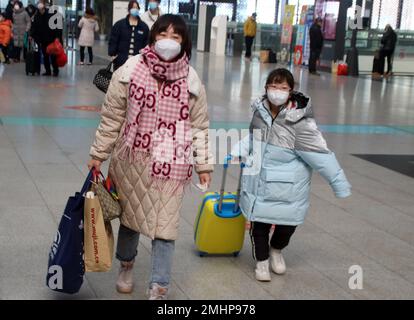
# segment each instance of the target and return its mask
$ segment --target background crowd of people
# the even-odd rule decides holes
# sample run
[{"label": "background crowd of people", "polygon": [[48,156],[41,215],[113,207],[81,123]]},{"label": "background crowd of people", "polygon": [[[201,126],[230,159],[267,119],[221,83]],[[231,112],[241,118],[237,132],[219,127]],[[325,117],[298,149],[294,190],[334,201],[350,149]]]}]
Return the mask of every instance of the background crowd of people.
[{"label": "background crowd of people", "polygon": [[[36,6],[29,4],[25,9],[22,2],[17,0],[10,0],[4,12],[0,14],[0,63],[20,63],[22,55],[24,60],[30,45],[36,43],[43,56],[44,71],[43,75],[47,76],[52,75],[56,76],[60,73],[54,57],[47,54],[46,47],[58,38],[63,45],[62,29],[51,29],[48,22],[56,12],[51,12],[49,3],[45,0],[39,0]],[[129,57],[136,55],[147,45],[150,32],[153,25],[162,14],[160,7],[161,0],[150,0],[148,4],[148,10],[142,12],[138,1],[133,0],[128,3],[128,15],[114,24],[110,33],[108,48],[108,54],[112,59],[115,70],[124,64]],[[78,43],[80,50],[80,58],[79,65],[85,65],[85,49],[89,55],[88,65],[93,64],[93,48],[96,34],[99,30],[99,18],[95,14],[92,8],[87,8],[84,15],[79,21],[78,26],[80,33]],[[397,35],[390,25],[387,25],[374,61],[373,74],[380,76],[387,76],[392,74],[392,62],[397,40]],[[309,70],[311,74],[317,75],[317,65],[323,49],[324,37],[322,29],[323,22],[322,18],[316,18],[309,31],[310,47]],[[245,51],[246,60],[252,60],[252,48],[257,32],[257,14],[253,13],[244,23]],[[385,59],[388,65],[387,72],[385,72]]]},{"label": "background crowd of people", "polygon": [[[43,76],[58,76],[59,72],[56,57],[47,53],[47,47],[57,39],[63,44],[63,28],[51,28],[49,22],[53,15],[59,13],[54,10],[50,10],[51,4],[45,0],[39,0],[36,6],[29,4],[25,9],[22,2],[17,0],[10,0],[5,11],[0,14],[0,63],[20,63],[22,53],[25,61],[27,50],[36,44],[43,57],[44,71]],[[128,58],[139,53],[148,43],[149,31],[153,25],[162,14],[159,7],[161,0],[150,0],[147,11],[141,13],[138,1],[130,1],[128,5],[128,15],[113,25],[111,32],[108,48],[108,53],[114,63],[114,69],[117,69],[125,63]],[[85,49],[89,56],[88,65],[93,64],[93,48],[96,34],[99,30],[99,19],[92,8],[86,8],[84,16],[80,19],[78,26],[80,33],[78,43],[80,50],[80,60],[79,65],[85,65]]]}]

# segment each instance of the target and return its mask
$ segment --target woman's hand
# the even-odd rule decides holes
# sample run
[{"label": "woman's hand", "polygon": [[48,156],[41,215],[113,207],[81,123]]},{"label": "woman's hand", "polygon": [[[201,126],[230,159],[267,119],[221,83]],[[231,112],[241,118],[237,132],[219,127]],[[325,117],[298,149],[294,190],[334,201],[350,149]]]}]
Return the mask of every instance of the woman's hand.
[{"label": "woman's hand", "polygon": [[93,168],[97,169],[96,170],[96,171],[101,172],[101,166],[102,162],[100,160],[92,159],[88,162],[88,167],[90,171]]},{"label": "woman's hand", "polygon": [[199,176],[200,184],[203,185],[207,185],[209,187],[211,183],[211,177],[210,173],[200,173]]}]

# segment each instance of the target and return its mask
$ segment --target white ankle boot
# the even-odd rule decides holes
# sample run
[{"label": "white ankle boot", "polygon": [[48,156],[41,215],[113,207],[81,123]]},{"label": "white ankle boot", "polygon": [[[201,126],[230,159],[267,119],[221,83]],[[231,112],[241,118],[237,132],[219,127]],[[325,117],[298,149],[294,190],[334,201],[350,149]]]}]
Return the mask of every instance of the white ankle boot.
[{"label": "white ankle boot", "polygon": [[164,287],[161,286],[156,283],[153,283],[147,293],[149,300],[166,300],[168,296],[168,288]]},{"label": "white ankle boot", "polygon": [[116,284],[116,288],[119,293],[123,293],[127,294],[132,293],[133,289],[133,267],[134,263],[133,262],[123,263],[122,261],[120,268],[118,279]]},{"label": "white ankle boot", "polygon": [[277,250],[272,248],[270,250],[270,265],[273,272],[280,275],[284,274],[286,271],[286,265],[283,257],[281,253],[281,250]]},{"label": "white ankle boot", "polygon": [[257,262],[255,271],[256,279],[259,281],[271,281],[271,278],[269,268],[269,260],[263,260],[265,261],[261,261]]}]

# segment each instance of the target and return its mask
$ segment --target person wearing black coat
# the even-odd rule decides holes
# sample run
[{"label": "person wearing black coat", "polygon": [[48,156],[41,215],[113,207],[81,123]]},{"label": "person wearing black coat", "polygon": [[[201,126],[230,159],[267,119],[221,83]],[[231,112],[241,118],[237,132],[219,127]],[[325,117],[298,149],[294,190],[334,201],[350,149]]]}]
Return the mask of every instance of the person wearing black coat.
[{"label": "person wearing black coat", "polygon": [[46,51],[48,45],[52,43],[57,39],[63,44],[63,30],[58,28],[54,29],[50,29],[49,22],[50,20],[56,13],[49,12],[49,8],[45,6],[44,0],[39,3],[38,9],[32,19],[33,19],[31,31],[30,33],[32,37],[41,49],[44,59],[44,63],[45,71],[44,76],[48,76],[52,75],[51,70],[51,63],[52,61],[53,72],[53,76],[59,76],[59,69],[57,65],[55,56],[49,56]]},{"label": "person wearing black coat", "polygon": [[380,57],[380,63],[382,67],[382,73],[380,74],[383,74],[385,65],[385,58],[387,58],[387,73],[385,74],[390,75],[392,72],[392,59],[395,49],[397,41],[397,35],[393,29],[389,24],[385,28],[385,32],[381,40],[381,47],[379,55]]},{"label": "person wearing black coat", "polygon": [[115,23],[112,29],[109,41],[108,54],[112,57],[114,65],[114,71],[125,63],[129,57],[136,55],[148,44],[149,36],[149,27],[139,18],[139,5],[137,1],[130,1],[128,8],[129,12],[128,16]]},{"label": "person wearing black coat", "polygon": [[309,72],[312,74],[319,75],[316,71],[316,63],[320,56],[322,50],[324,38],[323,40],[323,34],[321,28],[322,24],[322,20],[321,18],[317,18],[310,28],[309,32],[310,42],[310,49],[309,68]]},{"label": "person wearing black coat", "polygon": [[29,15],[31,19],[35,14],[37,12],[37,8],[32,4],[30,4],[26,7],[26,11]]},{"label": "person wearing black coat", "polygon": [[13,23],[13,11],[15,3],[18,0],[10,0],[5,10],[6,18],[6,19],[12,21]]}]

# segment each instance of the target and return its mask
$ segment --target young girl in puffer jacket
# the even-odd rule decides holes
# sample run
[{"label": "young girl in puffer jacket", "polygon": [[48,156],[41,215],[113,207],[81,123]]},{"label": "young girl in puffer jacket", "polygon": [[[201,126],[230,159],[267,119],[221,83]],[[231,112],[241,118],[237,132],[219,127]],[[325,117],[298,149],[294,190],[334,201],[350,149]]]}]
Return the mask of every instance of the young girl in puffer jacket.
[{"label": "young girl in puffer jacket", "polygon": [[[250,235],[252,241],[254,258],[257,262],[255,273],[257,281],[271,281],[270,269],[275,273],[280,275],[286,273],[286,265],[281,252],[288,244],[297,226],[303,223],[308,210],[312,171],[316,170],[328,181],[338,199],[350,196],[351,187],[333,152],[328,149],[326,142],[317,126],[313,115],[310,97],[294,90],[294,77],[287,69],[276,69],[269,74],[266,83],[266,94],[255,101],[252,105],[253,115],[250,127],[250,134],[231,151],[234,157],[246,156],[248,167],[243,176],[240,204],[242,212],[251,223]],[[275,229],[270,239],[271,225],[275,225]]]}]

